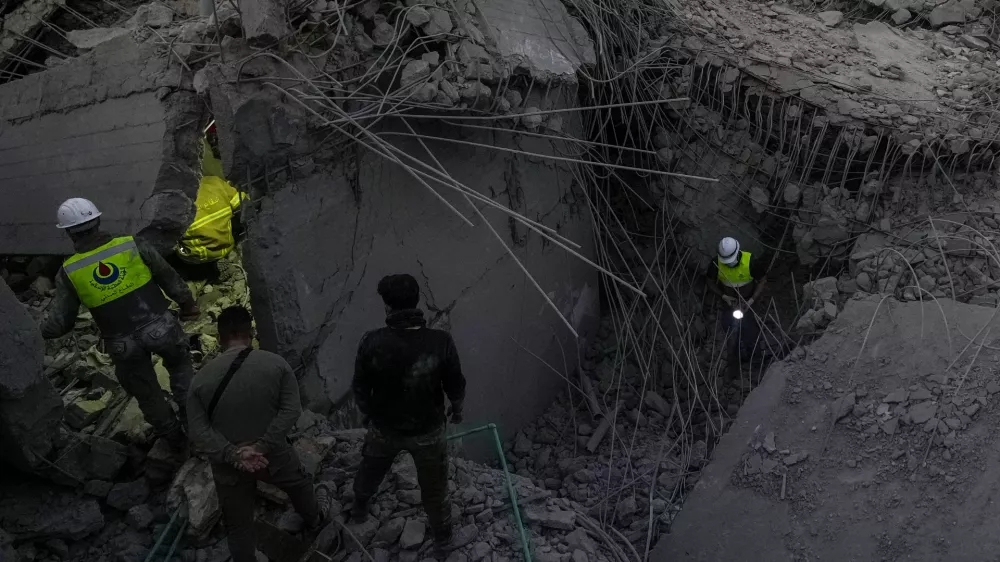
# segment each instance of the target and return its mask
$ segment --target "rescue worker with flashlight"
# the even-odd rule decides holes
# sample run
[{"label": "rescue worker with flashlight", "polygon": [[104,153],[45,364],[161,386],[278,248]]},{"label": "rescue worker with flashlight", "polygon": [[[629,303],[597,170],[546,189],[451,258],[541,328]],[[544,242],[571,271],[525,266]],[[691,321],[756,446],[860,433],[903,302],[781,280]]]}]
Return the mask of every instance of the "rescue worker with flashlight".
[{"label": "rescue worker with flashlight", "polygon": [[[153,247],[130,236],[113,236],[100,229],[100,211],[90,200],[73,197],[62,204],[57,211],[58,227],[66,232],[73,243],[76,253],[65,260],[56,280],[56,294],[41,325],[42,336],[51,340],[69,333],[74,327],[81,303],[89,310],[103,338],[105,351],[111,356],[118,381],[129,394],[136,398],[143,415],[158,437],[165,437],[174,450],[181,451],[187,446],[182,424],[186,419],[185,405],[193,369],[187,341],[181,325],[168,308],[167,296],[179,305],[181,320],[194,320],[201,314],[191,292],[185,282]],[[168,402],[158,381],[151,359],[152,352],[159,355],[170,375],[171,391],[180,411],[178,417]]]},{"label": "rescue worker with flashlight", "polygon": [[757,322],[750,309],[760,296],[766,284],[766,260],[759,257],[755,260],[751,253],[742,250],[738,241],[732,237],[725,237],[719,242],[717,259],[713,261],[709,269],[709,289],[729,305],[722,320],[730,331],[729,379],[735,378],[739,373],[741,363],[749,359],[742,355],[751,353],[756,335],[759,331]]}]

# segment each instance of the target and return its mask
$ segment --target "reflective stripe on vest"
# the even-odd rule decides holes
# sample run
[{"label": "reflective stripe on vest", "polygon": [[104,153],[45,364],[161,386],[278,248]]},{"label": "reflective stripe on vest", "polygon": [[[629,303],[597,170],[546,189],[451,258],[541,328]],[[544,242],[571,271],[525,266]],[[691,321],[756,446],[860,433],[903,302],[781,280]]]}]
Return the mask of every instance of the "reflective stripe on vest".
[{"label": "reflective stripe on vest", "polygon": [[718,279],[723,285],[734,288],[738,288],[754,282],[750,270],[750,265],[751,253],[747,252],[741,252],[740,259],[738,263],[734,266],[729,266],[722,263],[721,259],[717,261]]},{"label": "reflective stripe on vest", "polygon": [[65,261],[63,267],[81,302],[89,309],[97,308],[138,290],[151,281],[152,277],[151,271],[142,260],[133,237],[128,236],[116,238],[92,251],[74,255]]}]

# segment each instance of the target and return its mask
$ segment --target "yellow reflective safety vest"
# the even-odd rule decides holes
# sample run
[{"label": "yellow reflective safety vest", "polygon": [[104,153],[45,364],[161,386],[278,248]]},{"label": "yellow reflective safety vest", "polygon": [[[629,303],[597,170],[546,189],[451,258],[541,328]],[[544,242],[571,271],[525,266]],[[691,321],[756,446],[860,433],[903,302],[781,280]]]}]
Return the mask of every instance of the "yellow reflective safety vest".
[{"label": "yellow reflective safety vest", "polygon": [[165,312],[169,304],[156,283],[152,282],[152,273],[141,257],[135,239],[130,236],[116,237],[109,242],[90,251],[73,255],[64,262],[63,269],[83,305],[89,309],[98,327],[105,337],[128,334],[148,323],[152,318]]},{"label": "yellow reflective safety vest", "polygon": [[751,252],[741,252],[740,261],[734,266],[729,266],[722,263],[721,259],[717,261],[718,279],[723,285],[734,288],[738,288],[747,285],[754,281],[750,269]]},{"label": "yellow reflective safety vest", "polygon": [[229,254],[235,245],[235,241],[232,230],[232,220],[234,212],[239,208],[242,199],[246,197],[220,176],[204,176],[201,180],[196,201],[196,214],[194,220],[180,241],[177,250],[178,256],[185,262],[197,264],[220,260]]}]

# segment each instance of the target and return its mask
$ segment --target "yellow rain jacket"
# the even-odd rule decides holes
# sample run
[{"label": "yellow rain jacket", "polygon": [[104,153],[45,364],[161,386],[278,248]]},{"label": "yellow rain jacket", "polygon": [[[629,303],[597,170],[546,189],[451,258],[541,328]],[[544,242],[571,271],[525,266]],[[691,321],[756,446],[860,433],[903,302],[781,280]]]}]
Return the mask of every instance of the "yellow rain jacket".
[{"label": "yellow rain jacket", "polygon": [[235,244],[232,228],[233,213],[238,209],[242,199],[247,197],[220,176],[202,176],[196,201],[196,214],[194,220],[180,241],[177,251],[180,258],[187,263],[200,264],[218,260],[228,255],[232,250]]}]

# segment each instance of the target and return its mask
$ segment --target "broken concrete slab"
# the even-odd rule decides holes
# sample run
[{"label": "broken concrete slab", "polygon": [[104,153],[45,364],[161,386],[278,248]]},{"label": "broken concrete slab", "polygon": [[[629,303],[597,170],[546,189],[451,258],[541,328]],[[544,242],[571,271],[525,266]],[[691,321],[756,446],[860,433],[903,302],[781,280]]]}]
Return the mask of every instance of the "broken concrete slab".
[{"label": "broken concrete slab", "polygon": [[0,282],[0,341],[8,342],[0,350],[0,446],[4,452],[0,461],[17,469],[30,472],[49,468],[43,459],[55,449],[60,435],[60,425],[64,415],[63,401],[43,372],[45,346],[40,332],[35,322],[5,283]]},{"label": "broken concrete slab", "polygon": [[817,18],[827,27],[835,27],[843,21],[844,16],[842,12],[838,11],[824,11],[816,14]]},{"label": "broken concrete slab", "polygon": [[102,223],[109,231],[139,233],[169,252],[193,218],[198,179],[201,102],[193,92],[171,92],[179,82],[179,65],[172,65],[155,44],[138,44],[128,35],[104,42],[71,63],[0,85],[0,119],[7,121],[0,144],[0,175],[5,178],[0,194],[5,199],[23,201],[19,206],[0,206],[0,253],[43,254],[69,254],[73,249],[65,234],[51,227],[53,210],[65,199],[85,192],[103,210]]},{"label": "broken concrete slab", "polygon": [[271,43],[283,38],[290,33],[284,4],[277,0],[240,0],[239,5],[244,36],[251,44],[264,45]]},{"label": "broken concrete slab", "polygon": [[172,508],[186,506],[189,521],[188,534],[193,537],[202,539],[208,536],[212,529],[221,518],[221,509],[218,498],[210,464],[203,459],[191,458],[179,469],[175,478],[168,490],[167,503]]},{"label": "broken concrete slab", "polygon": [[481,3],[483,18],[489,24],[485,34],[490,35],[502,58],[513,61],[530,72],[538,80],[547,81],[551,78],[574,82],[576,70],[585,65],[596,64],[593,42],[586,30],[579,21],[571,17],[563,4],[555,0],[487,0]]},{"label": "broken concrete slab", "polygon": [[930,25],[936,29],[951,24],[964,24],[967,11],[963,3],[956,0],[950,0],[945,3],[937,6],[931,11],[927,18]]},{"label": "broken concrete slab", "polygon": [[72,30],[67,32],[66,37],[69,42],[79,49],[91,49],[101,44],[131,33],[132,30],[127,28],[88,28],[90,29]]}]

